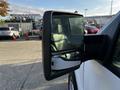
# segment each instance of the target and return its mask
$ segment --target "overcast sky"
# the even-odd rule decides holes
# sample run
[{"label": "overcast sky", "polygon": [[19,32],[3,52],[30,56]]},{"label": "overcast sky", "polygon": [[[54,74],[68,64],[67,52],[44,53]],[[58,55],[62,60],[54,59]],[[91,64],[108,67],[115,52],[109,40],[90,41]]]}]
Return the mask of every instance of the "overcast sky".
[{"label": "overcast sky", "polygon": [[[78,11],[80,13],[85,14],[85,9],[87,9],[86,14],[86,15],[90,16],[95,15],[108,15],[110,14],[110,10],[111,0],[8,0],[9,3],[12,4],[20,6],[28,7],[33,8],[45,10],[62,10],[74,12],[74,11]],[[120,9],[120,0],[113,0],[113,8],[112,12],[113,14],[117,13]]]}]

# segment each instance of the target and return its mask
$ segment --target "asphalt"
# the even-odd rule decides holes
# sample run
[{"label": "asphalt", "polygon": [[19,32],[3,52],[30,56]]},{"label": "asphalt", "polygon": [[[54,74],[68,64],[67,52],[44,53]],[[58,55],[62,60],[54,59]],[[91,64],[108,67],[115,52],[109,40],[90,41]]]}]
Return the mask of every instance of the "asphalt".
[{"label": "asphalt", "polygon": [[42,51],[41,45],[41,41],[6,41],[1,41],[0,44],[0,90],[67,90],[67,75],[56,79],[51,81],[46,81],[43,74],[42,59],[41,53],[42,55],[41,49]]}]

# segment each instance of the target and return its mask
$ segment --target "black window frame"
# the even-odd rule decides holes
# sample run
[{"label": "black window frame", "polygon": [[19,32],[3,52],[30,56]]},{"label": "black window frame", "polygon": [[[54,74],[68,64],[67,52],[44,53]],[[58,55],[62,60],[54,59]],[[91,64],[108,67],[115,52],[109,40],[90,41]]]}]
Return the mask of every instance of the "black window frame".
[{"label": "black window frame", "polygon": [[107,60],[101,64],[104,66],[114,74],[118,77],[120,78],[120,69],[117,67],[113,65],[113,59],[112,59],[116,48],[117,42],[119,38],[120,34],[120,23],[119,23],[117,28],[112,39],[113,40],[112,43],[111,53],[109,53],[109,57],[108,60]]}]

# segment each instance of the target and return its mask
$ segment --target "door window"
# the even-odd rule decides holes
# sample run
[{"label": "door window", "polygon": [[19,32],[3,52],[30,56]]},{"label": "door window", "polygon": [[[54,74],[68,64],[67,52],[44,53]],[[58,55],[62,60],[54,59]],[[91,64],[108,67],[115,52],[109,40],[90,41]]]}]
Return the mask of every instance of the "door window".
[{"label": "door window", "polygon": [[116,45],[114,55],[113,53],[112,63],[114,66],[120,69],[120,35],[119,35]]}]

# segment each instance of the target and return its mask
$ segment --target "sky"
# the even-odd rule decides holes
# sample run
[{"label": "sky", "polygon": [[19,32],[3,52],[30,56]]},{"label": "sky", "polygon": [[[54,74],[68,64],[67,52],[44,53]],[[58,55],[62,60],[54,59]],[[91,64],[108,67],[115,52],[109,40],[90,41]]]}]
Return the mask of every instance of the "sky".
[{"label": "sky", "polygon": [[[15,5],[24,7],[28,7],[36,9],[40,9],[45,11],[48,10],[53,10],[68,11],[72,12],[77,11],[81,14],[83,14],[84,15],[86,11],[86,16],[106,15],[110,15],[111,3],[112,0],[7,0],[10,4],[11,5]],[[112,7],[113,7],[112,12],[112,14],[116,14],[120,9],[120,0],[113,0]],[[88,10],[85,10],[86,9]]]}]

